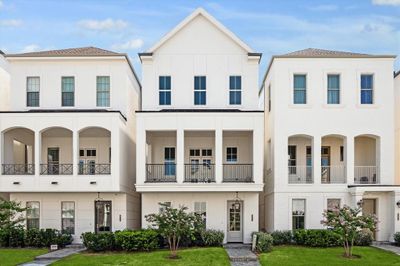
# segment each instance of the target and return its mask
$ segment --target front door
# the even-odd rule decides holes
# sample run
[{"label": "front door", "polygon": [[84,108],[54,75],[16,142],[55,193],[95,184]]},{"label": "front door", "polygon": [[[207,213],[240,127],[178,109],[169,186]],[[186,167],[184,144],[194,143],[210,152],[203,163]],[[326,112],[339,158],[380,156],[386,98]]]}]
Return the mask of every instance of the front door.
[{"label": "front door", "polygon": [[[376,215],[376,199],[363,199],[362,210],[363,215]],[[374,232],[374,240],[376,237],[376,232]]]},{"label": "front door", "polygon": [[48,156],[47,160],[48,164],[48,174],[59,174],[59,148],[48,148]]},{"label": "front door", "polygon": [[112,230],[112,205],[111,201],[95,201],[95,232],[98,233],[107,232],[111,232]]},{"label": "front door", "polygon": [[230,242],[243,242],[243,224],[242,213],[243,203],[239,201],[228,201],[228,226],[227,241]]}]

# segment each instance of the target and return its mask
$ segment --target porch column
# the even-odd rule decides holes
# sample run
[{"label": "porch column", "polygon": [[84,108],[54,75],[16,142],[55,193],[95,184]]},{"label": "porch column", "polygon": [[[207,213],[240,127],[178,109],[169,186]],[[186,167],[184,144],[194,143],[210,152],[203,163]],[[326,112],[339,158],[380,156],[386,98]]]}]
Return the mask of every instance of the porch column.
[{"label": "porch column", "polygon": [[78,163],[79,145],[79,134],[78,132],[74,130],[73,132],[72,139],[72,157],[73,171],[73,175],[77,175],[78,173]]},{"label": "porch column", "polygon": [[40,165],[41,157],[40,159],[41,151],[41,132],[39,131],[35,131],[34,134],[34,156],[35,156],[34,160],[35,176],[38,177],[39,177],[40,173]]},{"label": "porch column", "polygon": [[354,136],[347,136],[345,142],[345,157],[347,180],[347,184],[354,184],[354,166],[355,168],[354,161]]},{"label": "porch column", "polygon": [[223,181],[223,131],[220,129],[216,129],[215,132],[215,175],[216,183],[222,183]]},{"label": "porch column", "polygon": [[351,207],[354,208],[358,208],[359,206],[358,207],[358,202],[363,199],[363,194],[365,193],[361,192],[357,191],[358,192],[353,192],[351,193],[352,197]]},{"label": "porch column", "polygon": [[184,131],[183,129],[178,129],[176,133],[176,147],[177,145],[176,154],[176,173],[177,183],[183,183],[184,179]]},{"label": "porch column", "polygon": [[321,136],[318,135],[313,137],[312,153],[312,157],[313,163],[312,162],[313,170],[313,180],[314,184],[321,184]]}]

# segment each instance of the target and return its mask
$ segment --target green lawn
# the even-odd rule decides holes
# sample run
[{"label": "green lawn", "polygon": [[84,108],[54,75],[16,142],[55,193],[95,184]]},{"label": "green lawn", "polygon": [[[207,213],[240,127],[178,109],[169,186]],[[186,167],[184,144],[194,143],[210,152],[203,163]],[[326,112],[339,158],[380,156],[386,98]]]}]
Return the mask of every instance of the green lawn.
[{"label": "green lawn", "polygon": [[192,249],[183,249],[178,252],[180,259],[173,260],[166,258],[170,252],[166,251],[157,251],[145,253],[144,252],[138,253],[126,253],[122,252],[106,253],[85,253],[72,255],[51,265],[126,265],[161,266],[176,265],[195,266],[199,265],[216,266],[230,266],[228,256],[223,248],[194,248]]},{"label": "green lawn", "polygon": [[30,249],[26,248],[26,249],[21,248],[17,249],[18,248],[14,249],[0,249],[0,265],[3,266],[12,266],[20,264],[26,262],[32,261],[36,256],[47,253],[49,251],[46,249]]},{"label": "green lawn", "polygon": [[310,266],[314,265],[335,266],[358,265],[367,266],[400,265],[400,256],[393,253],[384,251],[373,247],[355,247],[352,255],[358,255],[362,258],[352,259],[347,259],[343,257],[343,248],[340,247],[336,248],[312,248],[292,246],[283,246],[281,247],[274,247],[272,252],[260,255],[260,261],[263,266],[272,266],[277,265],[281,266],[288,265],[305,265]]}]

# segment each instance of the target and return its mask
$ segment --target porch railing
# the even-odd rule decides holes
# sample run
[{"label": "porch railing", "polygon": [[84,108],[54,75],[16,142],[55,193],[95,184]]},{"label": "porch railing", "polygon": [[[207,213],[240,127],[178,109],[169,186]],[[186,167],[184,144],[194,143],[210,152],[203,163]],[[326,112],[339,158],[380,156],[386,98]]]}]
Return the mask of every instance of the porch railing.
[{"label": "porch railing", "polygon": [[377,166],[355,166],[354,169],[354,183],[357,184],[378,184],[379,182],[379,167]]},{"label": "porch railing", "polygon": [[311,166],[288,166],[288,172],[289,184],[308,184],[313,183],[313,167]]},{"label": "porch railing", "polygon": [[2,164],[2,174],[5,175],[34,175],[35,173],[35,168],[34,164]]},{"label": "porch railing", "polygon": [[208,183],[215,182],[215,170],[214,164],[204,164],[198,163],[200,164],[185,164],[185,175],[184,182],[199,183]]},{"label": "porch railing", "polygon": [[163,164],[146,164],[146,182],[151,183],[175,182],[176,182],[176,164],[174,163],[165,163]]},{"label": "porch railing", "polygon": [[340,166],[334,165],[336,166],[321,166],[321,183],[326,184],[331,184],[346,183],[346,167],[343,165],[338,165]]},{"label": "porch railing", "polygon": [[245,183],[249,183],[253,182],[253,164],[223,164],[223,182],[232,182]]},{"label": "porch railing", "polygon": [[79,164],[78,167],[78,174],[81,175],[107,175],[111,174],[111,164],[103,164],[93,163],[90,163],[86,164]]},{"label": "porch railing", "polygon": [[72,175],[73,173],[73,164],[41,164],[40,167],[40,174],[43,175]]}]

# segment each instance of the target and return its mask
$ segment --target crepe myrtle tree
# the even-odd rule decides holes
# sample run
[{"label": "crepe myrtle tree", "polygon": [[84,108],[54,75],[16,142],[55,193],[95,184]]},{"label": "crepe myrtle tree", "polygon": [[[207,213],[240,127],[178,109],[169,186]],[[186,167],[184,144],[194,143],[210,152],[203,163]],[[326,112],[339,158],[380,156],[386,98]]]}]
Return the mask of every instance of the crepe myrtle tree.
[{"label": "crepe myrtle tree", "polygon": [[203,228],[203,222],[200,215],[195,214],[187,212],[188,208],[184,206],[179,206],[179,208],[171,208],[168,204],[162,203],[159,213],[155,213],[151,214],[145,216],[146,221],[150,223],[152,227],[158,230],[161,236],[163,236],[168,242],[170,253],[169,257],[173,259],[178,258],[177,253],[181,239],[184,236],[194,239],[194,234]]},{"label": "crepe myrtle tree", "polygon": [[0,197],[0,229],[6,230],[7,229],[13,228],[20,225],[21,222],[24,221],[23,212],[26,211],[26,208],[22,207],[20,203],[15,201],[10,200],[6,200]]},{"label": "crepe myrtle tree", "polygon": [[376,215],[364,215],[361,213],[362,209],[360,208],[352,208],[346,205],[341,208],[336,207],[331,210],[324,210],[323,215],[323,219],[321,222],[322,224],[331,228],[338,233],[342,237],[344,249],[344,256],[350,258],[353,256],[352,252],[355,238],[358,233],[363,230],[369,230],[375,233],[378,221]]}]

